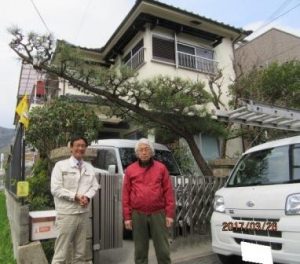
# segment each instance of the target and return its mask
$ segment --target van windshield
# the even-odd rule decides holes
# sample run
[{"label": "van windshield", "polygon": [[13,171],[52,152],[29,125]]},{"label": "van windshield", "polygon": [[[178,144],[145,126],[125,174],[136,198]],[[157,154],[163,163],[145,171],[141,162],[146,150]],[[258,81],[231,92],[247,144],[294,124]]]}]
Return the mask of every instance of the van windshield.
[{"label": "van windshield", "polygon": [[235,168],[226,186],[229,187],[252,186],[258,185],[285,184],[296,182],[300,182],[300,143],[295,145],[291,145],[262,150],[245,155],[239,162]]},{"label": "van windshield", "polygon": [[[178,167],[170,151],[162,150],[155,150],[155,154],[154,159],[162,162],[167,168],[170,174],[171,175],[175,176],[180,175],[180,172]],[[137,160],[134,148],[119,148],[120,156],[124,171],[127,167],[129,165]]]}]

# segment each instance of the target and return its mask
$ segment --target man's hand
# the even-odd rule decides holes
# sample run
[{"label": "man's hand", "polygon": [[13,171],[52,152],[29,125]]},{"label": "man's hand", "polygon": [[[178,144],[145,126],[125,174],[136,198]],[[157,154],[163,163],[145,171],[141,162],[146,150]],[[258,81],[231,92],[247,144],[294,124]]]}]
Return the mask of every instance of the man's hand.
[{"label": "man's hand", "polygon": [[89,203],[89,201],[88,197],[87,197],[83,195],[77,194],[75,196],[75,201],[79,203],[82,207],[87,207]]},{"label": "man's hand", "polygon": [[132,230],[132,220],[126,220],[124,221],[125,229],[130,230]]},{"label": "man's hand", "polygon": [[79,203],[80,203],[80,202],[82,195],[78,194],[76,194],[75,197],[75,201]]},{"label": "man's hand", "polygon": [[173,218],[167,217],[166,218],[166,224],[167,228],[170,228],[172,225],[174,221]]},{"label": "man's hand", "polygon": [[83,195],[84,196],[81,196],[80,202],[79,202],[82,207],[87,207],[89,203],[89,201],[88,197]]}]

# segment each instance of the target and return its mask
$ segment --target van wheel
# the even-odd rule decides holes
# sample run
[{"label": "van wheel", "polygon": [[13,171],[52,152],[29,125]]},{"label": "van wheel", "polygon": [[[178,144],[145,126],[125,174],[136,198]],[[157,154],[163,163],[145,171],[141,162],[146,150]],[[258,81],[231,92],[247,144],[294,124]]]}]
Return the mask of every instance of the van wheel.
[{"label": "van wheel", "polygon": [[236,256],[232,255],[227,256],[225,255],[217,254],[219,259],[220,260],[222,264],[233,264],[238,263],[237,260]]}]

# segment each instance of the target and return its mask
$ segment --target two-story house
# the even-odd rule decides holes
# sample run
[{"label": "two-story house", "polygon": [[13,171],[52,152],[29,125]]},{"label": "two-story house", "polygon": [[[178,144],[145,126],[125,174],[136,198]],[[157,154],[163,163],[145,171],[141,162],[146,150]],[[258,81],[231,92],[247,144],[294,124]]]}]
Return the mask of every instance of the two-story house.
[{"label": "two-story house", "polygon": [[[120,65],[124,63],[138,72],[138,78],[142,79],[149,78],[159,75],[167,75],[173,77],[187,78],[191,80],[204,82],[209,91],[208,82],[210,77],[215,75],[217,71],[222,70],[222,79],[221,100],[226,106],[229,100],[227,86],[236,78],[233,65],[234,51],[234,45],[251,33],[211,19],[153,0],[138,0],[104,46],[99,50],[81,48],[88,58],[102,65]],[[119,119],[101,117],[104,122],[103,133],[99,137],[112,137],[135,138],[140,131]],[[195,139],[204,156],[208,159],[214,159],[219,157],[220,149],[219,140],[208,135],[197,134]],[[59,79],[57,95],[75,94],[79,96],[81,92]],[[233,140],[229,142],[227,155],[231,156],[236,152],[242,152],[240,140]]]}]

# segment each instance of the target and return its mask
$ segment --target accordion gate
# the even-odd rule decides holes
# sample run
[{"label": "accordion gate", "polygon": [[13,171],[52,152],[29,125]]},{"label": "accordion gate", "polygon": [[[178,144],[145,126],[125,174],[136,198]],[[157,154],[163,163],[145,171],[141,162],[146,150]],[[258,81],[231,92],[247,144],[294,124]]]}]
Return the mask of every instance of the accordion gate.
[{"label": "accordion gate", "polygon": [[[222,177],[196,176],[177,176],[172,179],[175,192],[176,202],[176,216],[172,232],[173,239],[179,236],[184,236],[207,233],[207,229],[213,209],[213,200],[215,192],[224,185],[226,178]],[[100,249],[101,250],[122,247],[123,231],[121,204],[121,196],[122,176],[117,175],[99,174],[99,181],[101,188],[93,200],[93,247],[94,263],[98,263]]]},{"label": "accordion gate", "polygon": [[215,192],[224,185],[226,178],[222,177],[198,176],[183,176],[179,177],[173,178],[173,182],[175,190],[176,200],[176,217],[173,229],[173,238],[180,236],[187,236],[187,235],[207,233],[207,225],[209,224],[211,215],[213,210],[213,200]]}]

